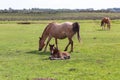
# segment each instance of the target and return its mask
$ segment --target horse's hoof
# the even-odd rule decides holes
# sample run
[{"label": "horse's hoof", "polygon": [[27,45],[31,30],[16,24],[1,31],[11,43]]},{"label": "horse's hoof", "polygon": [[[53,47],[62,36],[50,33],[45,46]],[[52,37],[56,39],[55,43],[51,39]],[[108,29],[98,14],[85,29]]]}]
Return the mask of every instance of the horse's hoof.
[{"label": "horse's hoof", "polygon": [[66,51],[67,51],[67,49],[63,50]]},{"label": "horse's hoof", "polygon": [[41,51],[43,49],[38,49],[38,51]]}]

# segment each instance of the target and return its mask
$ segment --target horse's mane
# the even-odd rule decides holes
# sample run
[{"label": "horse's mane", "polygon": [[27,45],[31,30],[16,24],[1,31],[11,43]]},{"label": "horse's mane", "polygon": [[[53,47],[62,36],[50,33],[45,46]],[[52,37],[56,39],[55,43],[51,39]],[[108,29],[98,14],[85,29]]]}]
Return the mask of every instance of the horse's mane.
[{"label": "horse's mane", "polygon": [[49,23],[44,30],[42,34],[42,37],[43,39],[44,35],[48,35],[49,31],[49,30],[51,27],[51,26],[54,22],[50,23]]}]

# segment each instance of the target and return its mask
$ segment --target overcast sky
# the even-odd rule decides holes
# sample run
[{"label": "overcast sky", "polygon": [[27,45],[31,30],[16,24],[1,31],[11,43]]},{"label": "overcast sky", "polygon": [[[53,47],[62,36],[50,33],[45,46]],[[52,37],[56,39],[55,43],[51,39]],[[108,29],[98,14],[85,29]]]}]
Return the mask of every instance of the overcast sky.
[{"label": "overcast sky", "polygon": [[8,8],[17,9],[21,9],[26,8],[24,9],[35,8],[43,8],[58,9],[64,9],[62,8],[69,9],[83,9],[90,8],[99,9],[114,8],[120,8],[120,0],[0,0],[0,9],[10,9]]}]

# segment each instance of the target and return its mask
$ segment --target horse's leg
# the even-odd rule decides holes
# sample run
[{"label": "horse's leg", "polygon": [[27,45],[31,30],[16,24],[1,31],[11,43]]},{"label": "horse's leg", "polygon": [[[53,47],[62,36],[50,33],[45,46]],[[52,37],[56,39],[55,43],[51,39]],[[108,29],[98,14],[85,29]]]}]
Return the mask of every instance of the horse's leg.
[{"label": "horse's leg", "polygon": [[102,26],[102,30],[104,30],[104,26]]},{"label": "horse's leg", "polygon": [[47,47],[52,37],[48,37],[48,39],[45,47],[44,52],[46,52]]},{"label": "horse's leg", "polygon": [[110,24],[107,24],[107,29],[110,30]]},{"label": "horse's leg", "polygon": [[103,30],[105,30],[105,25],[104,23]]},{"label": "horse's leg", "polygon": [[73,52],[73,41],[71,37],[70,41],[71,45],[71,51],[69,52]]},{"label": "horse's leg", "polygon": [[69,42],[66,47],[64,51],[67,51],[68,47],[70,44],[70,42]]},{"label": "horse's leg", "polygon": [[69,40],[69,42],[64,51],[67,51],[68,48],[71,43],[71,51],[69,52],[73,52],[73,43],[72,38],[68,38]]},{"label": "horse's leg", "polygon": [[104,30],[104,25],[102,25],[102,30]]},{"label": "horse's leg", "polygon": [[57,39],[56,37],[55,40],[56,47],[58,50],[58,46],[57,43],[58,45]]}]

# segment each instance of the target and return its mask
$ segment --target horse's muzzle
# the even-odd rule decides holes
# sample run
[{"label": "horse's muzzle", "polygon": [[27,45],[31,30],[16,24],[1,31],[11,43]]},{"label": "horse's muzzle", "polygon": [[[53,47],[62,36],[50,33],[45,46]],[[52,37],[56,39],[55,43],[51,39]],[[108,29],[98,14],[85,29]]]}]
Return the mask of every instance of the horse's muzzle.
[{"label": "horse's muzzle", "polygon": [[41,51],[43,49],[40,48],[37,50]]}]

